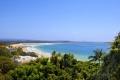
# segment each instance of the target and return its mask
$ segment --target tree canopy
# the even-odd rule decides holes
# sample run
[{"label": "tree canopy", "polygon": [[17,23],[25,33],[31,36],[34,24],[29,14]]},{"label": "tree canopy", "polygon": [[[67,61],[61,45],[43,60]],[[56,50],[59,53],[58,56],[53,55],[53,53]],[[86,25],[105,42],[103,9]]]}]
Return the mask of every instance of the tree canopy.
[{"label": "tree canopy", "polygon": [[[93,55],[89,57],[92,60],[88,61],[79,61],[76,59],[75,59],[73,54],[67,53],[63,55],[60,54],[55,51],[52,52],[52,56],[50,58],[46,58],[42,57],[34,61],[29,62],[31,63],[22,64],[18,66],[12,61],[12,57],[18,55],[27,55],[21,50],[23,49],[19,48],[16,50],[12,52],[10,52],[5,46],[7,45],[4,45],[0,46],[0,80],[119,80],[120,78],[120,32],[115,38],[114,42],[113,42],[109,52],[103,57],[104,52],[100,49],[95,50]],[[37,57],[34,52],[30,55],[33,56]],[[96,62],[91,62],[91,61],[95,61]]]}]

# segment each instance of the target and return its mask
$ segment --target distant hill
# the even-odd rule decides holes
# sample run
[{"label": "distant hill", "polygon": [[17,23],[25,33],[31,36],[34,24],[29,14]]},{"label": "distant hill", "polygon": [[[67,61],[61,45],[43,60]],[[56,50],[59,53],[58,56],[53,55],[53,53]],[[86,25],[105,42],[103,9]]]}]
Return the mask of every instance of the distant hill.
[{"label": "distant hill", "polygon": [[[77,43],[81,42],[85,42],[86,44],[87,41],[66,41],[62,40],[64,41],[60,40],[53,41],[45,40],[17,40],[13,39],[15,40],[9,39],[2,39],[1,38],[0,43],[5,44],[10,44],[23,43],[75,43],[79,42]],[[107,43],[112,43],[110,42],[104,42]],[[90,43],[91,43],[92,42],[90,42]],[[88,43],[89,43],[89,42],[88,42]]]},{"label": "distant hill", "polygon": [[43,40],[45,41],[41,40],[0,40],[0,43],[9,44],[22,43],[66,43],[69,42],[67,43],[72,42],[74,41],[53,41]]}]

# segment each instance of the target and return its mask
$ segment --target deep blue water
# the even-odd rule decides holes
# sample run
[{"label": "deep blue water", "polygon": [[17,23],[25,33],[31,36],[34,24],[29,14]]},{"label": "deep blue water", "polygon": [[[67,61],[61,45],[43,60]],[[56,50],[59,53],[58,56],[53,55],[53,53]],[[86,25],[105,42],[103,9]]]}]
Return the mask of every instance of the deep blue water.
[{"label": "deep blue water", "polygon": [[93,50],[100,49],[101,49],[106,52],[109,51],[110,46],[111,44],[110,43],[100,42],[80,42],[78,43],[62,43],[58,44],[46,45],[42,45],[36,46],[36,48],[41,50],[45,52],[52,53],[54,50],[61,53],[62,54],[66,53],[70,53],[74,54],[74,56],[78,59],[82,60],[86,60],[88,57],[89,56],[94,54],[93,51]]}]

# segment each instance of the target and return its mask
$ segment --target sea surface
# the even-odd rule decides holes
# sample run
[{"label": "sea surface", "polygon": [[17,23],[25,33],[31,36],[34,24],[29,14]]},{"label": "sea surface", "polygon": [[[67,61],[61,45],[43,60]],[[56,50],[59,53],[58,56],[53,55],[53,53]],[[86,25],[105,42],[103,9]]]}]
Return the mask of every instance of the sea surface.
[{"label": "sea surface", "polygon": [[76,58],[80,60],[88,60],[88,57],[95,54],[92,52],[97,49],[101,49],[105,52],[109,52],[109,51],[111,44],[112,43],[102,42],[75,42],[73,43],[44,43],[38,44],[35,46],[33,47],[44,52],[49,53],[51,54],[54,50],[55,51],[62,54],[69,53],[70,53],[74,54],[75,58]]}]

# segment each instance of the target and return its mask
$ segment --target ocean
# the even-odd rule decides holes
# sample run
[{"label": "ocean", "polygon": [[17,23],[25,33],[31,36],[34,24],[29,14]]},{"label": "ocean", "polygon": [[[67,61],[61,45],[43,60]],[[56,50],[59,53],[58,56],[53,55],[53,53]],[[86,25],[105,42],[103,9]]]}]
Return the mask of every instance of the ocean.
[{"label": "ocean", "polygon": [[88,60],[88,57],[95,54],[92,52],[97,49],[101,49],[105,52],[107,53],[109,51],[111,44],[112,43],[104,42],[77,42],[73,43],[42,43],[38,45],[38,44],[35,46],[33,47],[44,52],[49,53],[53,53],[51,52],[55,51],[62,54],[69,53],[74,54],[74,57],[80,60]]}]

